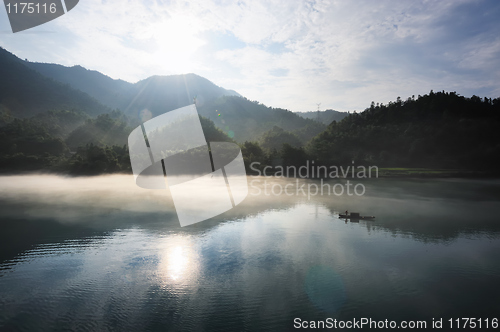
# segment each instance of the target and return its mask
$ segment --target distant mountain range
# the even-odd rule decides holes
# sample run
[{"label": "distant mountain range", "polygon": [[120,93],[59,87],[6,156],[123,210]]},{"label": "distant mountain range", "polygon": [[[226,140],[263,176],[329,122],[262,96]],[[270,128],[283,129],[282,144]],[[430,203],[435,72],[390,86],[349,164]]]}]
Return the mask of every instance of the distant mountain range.
[{"label": "distant mountain range", "polygon": [[346,112],[341,112],[333,110],[327,110],[323,111],[300,112],[295,113],[302,117],[307,119],[311,119],[322,123],[326,125],[330,124],[334,121],[340,121],[350,114]]},{"label": "distant mountain range", "polygon": [[203,77],[194,74],[163,76],[153,76],[133,84],[122,80],[115,80],[97,71],[88,70],[80,66],[66,67],[61,65],[53,64],[25,62],[26,66],[37,71],[43,75],[71,86],[86,93],[96,99],[102,104],[115,109],[120,109],[128,115],[132,115],[146,109],[150,110],[155,116],[174,109],[193,103],[194,98],[201,102],[218,98],[222,96],[240,96],[237,92],[219,87]]},{"label": "distant mountain range", "polygon": [[90,115],[95,115],[104,113],[110,111],[109,107],[105,106],[97,100],[86,93],[73,88],[63,82],[57,81],[38,72],[28,67],[27,62],[20,59],[5,50],[0,48],[0,113],[3,118],[14,117],[12,118],[28,117],[45,111],[61,109],[79,109]]},{"label": "distant mountain range", "polygon": [[33,69],[45,76],[53,79],[59,82],[70,85],[73,88],[86,93],[96,99],[102,104],[112,108],[122,108],[126,102],[127,96],[132,90],[133,84],[127,82],[122,80],[115,80],[97,71],[88,70],[80,66],[66,67],[58,64],[38,63],[23,61],[23,64],[27,67]]},{"label": "distant mountain range", "polygon": [[200,114],[214,121],[216,126],[228,134],[238,142],[257,140],[267,131],[277,126],[287,131],[307,131],[308,135],[301,135],[308,140],[326,128],[324,119],[320,125],[314,120],[286,110],[270,108],[259,103],[250,101],[234,91],[225,89],[200,76],[194,74],[163,76],[153,76],[133,84],[122,80],[115,80],[99,72],[86,69],[80,66],[67,67],[57,64],[35,63],[22,60],[4,49],[0,49],[0,74],[3,78],[0,84],[0,111],[4,117],[27,117],[51,110],[79,110],[92,116],[109,112],[113,109],[118,109],[132,119],[141,119],[141,112],[148,110],[153,117],[171,110],[188,105],[195,101]]}]

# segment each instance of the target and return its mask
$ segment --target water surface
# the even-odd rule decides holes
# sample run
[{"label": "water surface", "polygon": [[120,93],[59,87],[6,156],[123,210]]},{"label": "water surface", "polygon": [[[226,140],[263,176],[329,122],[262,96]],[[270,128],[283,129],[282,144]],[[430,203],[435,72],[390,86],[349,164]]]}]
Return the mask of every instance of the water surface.
[{"label": "water surface", "polygon": [[[294,317],[309,320],[368,318],[394,321],[457,317],[495,318],[500,311],[500,222],[500,182],[496,180],[405,180],[373,179],[366,182],[365,196],[323,196],[251,195],[236,208],[218,217],[184,228],[180,228],[168,191],[151,191],[135,187],[130,176],[118,175],[87,178],[69,178],[45,175],[0,177],[0,328],[18,330],[125,330],[174,331],[178,330],[221,331],[252,330],[284,331],[293,329]],[[376,216],[376,221],[346,222],[338,218],[338,213],[346,209]],[[273,179],[274,183],[286,184],[296,180]]]}]

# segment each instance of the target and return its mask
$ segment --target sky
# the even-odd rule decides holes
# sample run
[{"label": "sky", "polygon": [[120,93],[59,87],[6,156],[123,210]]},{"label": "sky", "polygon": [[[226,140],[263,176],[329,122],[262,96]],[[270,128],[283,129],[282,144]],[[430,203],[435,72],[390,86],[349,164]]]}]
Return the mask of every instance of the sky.
[{"label": "sky", "polygon": [[258,101],[268,106],[284,108],[294,111],[311,111],[329,109],[341,111],[363,111],[371,102],[382,103],[425,94],[431,91],[455,91],[463,96],[500,97],[500,1],[496,0],[386,0],[370,1],[332,0],[326,1],[264,0],[238,1],[218,0],[172,1],[166,0],[82,0],[75,8],[66,14],[41,26],[13,34],[4,8],[0,8],[0,45],[21,58],[36,62],[58,63],[67,66],[80,65],[86,68],[99,71],[113,78],[136,82],[150,76],[195,73],[227,89],[233,89],[249,99]]}]

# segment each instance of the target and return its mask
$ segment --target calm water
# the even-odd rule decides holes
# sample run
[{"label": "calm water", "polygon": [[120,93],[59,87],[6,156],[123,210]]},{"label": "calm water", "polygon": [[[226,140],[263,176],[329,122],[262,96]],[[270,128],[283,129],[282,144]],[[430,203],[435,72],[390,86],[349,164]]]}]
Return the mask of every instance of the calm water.
[{"label": "calm water", "polygon": [[[33,330],[200,331],[293,331],[295,317],[307,320],[370,318],[377,320],[428,320],[455,317],[500,318],[500,182],[496,180],[393,180],[374,179],[366,182],[365,196],[294,196],[250,196],[238,207],[216,218],[185,228],[179,226],[168,192],[143,190],[135,187],[130,176],[110,176],[90,178],[70,178],[40,175],[38,176],[0,177],[0,330]],[[346,209],[377,216],[376,221],[344,222],[337,214]],[[273,180],[282,185],[288,182]]]}]

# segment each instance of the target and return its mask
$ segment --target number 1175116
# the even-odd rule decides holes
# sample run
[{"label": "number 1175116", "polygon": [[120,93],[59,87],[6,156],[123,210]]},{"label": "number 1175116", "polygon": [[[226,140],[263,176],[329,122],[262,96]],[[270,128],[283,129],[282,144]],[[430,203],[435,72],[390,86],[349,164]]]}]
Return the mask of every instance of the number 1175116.
[{"label": "number 1175116", "polygon": [[15,3],[13,4],[9,3],[6,5],[8,14],[16,14],[20,13],[39,14],[56,13],[57,8],[55,3],[46,4],[48,3],[39,4],[41,3],[27,3],[21,2],[19,3]]},{"label": "number 1175116", "polygon": [[499,326],[498,318],[489,319],[489,318],[452,318],[448,320],[451,328],[457,328],[472,329],[476,328],[481,329],[488,329],[490,328],[497,329]]}]

